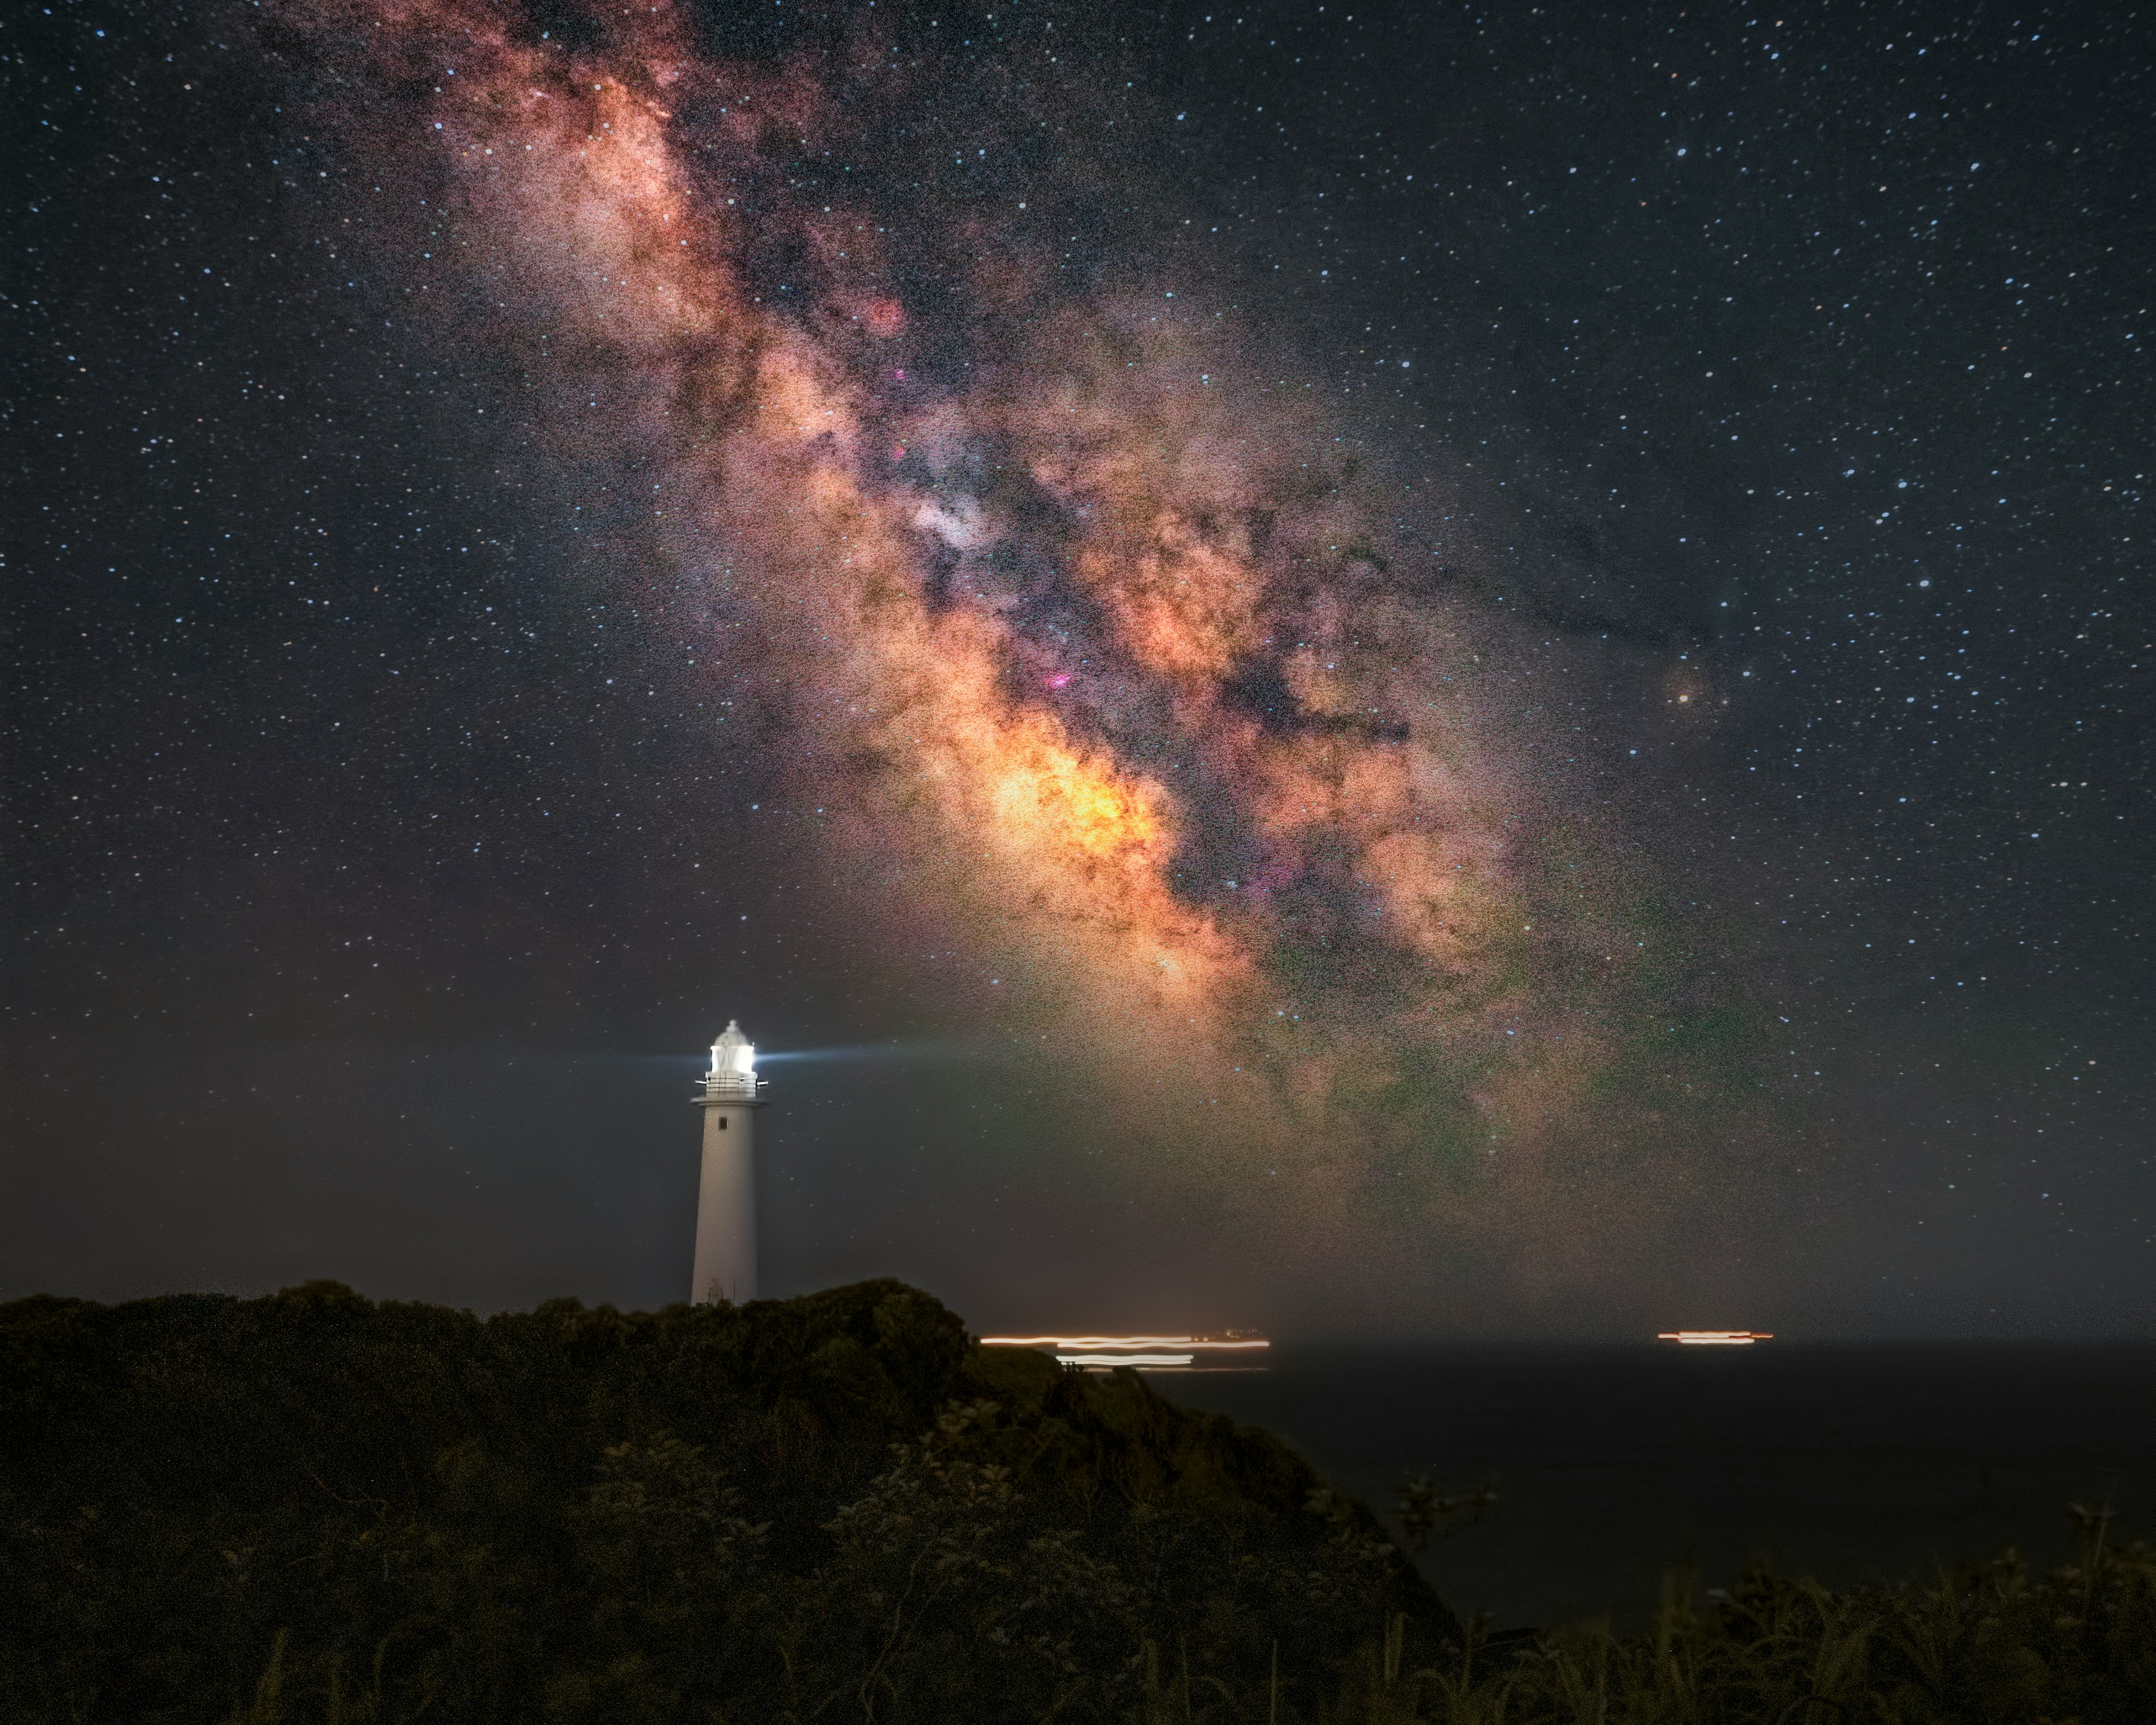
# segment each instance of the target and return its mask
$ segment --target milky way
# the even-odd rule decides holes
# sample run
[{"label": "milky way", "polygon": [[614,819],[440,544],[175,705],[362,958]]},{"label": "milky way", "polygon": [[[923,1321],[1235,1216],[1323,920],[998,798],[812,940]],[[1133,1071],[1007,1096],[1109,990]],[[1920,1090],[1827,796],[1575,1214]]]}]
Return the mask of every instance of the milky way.
[{"label": "milky way", "polygon": [[988,69],[888,35],[865,11],[778,54],[732,54],[668,6],[542,18],[478,4],[285,8],[321,117],[408,205],[409,281],[446,330],[522,367],[535,424],[649,501],[623,590],[686,583],[713,683],[783,714],[783,772],[844,821],[844,845],[889,861],[889,929],[952,926],[1010,993],[1009,1034],[1054,1046],[1123,1151],[1116,1178],[1197,1185],[1286,1241],[1332,1251],[1349,1230],[1423,1260],[1439,1245],[1512,1252],[1529,1280],[1566,1280],[1622,1231],[1634,1250],[1712,1203],[1766,1142],[1741,991],[1686,957],[1656,881],[1596,797],[1578,734],[1594,666],[1489,601],[1484,547],[1457,525],[1455,475],[1327,414],[1294,360],[1195,270],[1178,290],[1128,238],[1173,201],[1122,141],[1147,126],[1071,23],[1038,23]]}]

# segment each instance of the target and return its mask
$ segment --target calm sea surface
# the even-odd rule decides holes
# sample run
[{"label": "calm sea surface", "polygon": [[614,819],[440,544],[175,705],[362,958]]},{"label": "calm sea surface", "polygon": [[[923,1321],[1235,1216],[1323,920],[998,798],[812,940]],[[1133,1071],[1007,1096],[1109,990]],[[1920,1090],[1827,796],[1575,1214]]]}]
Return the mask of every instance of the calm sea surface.
[{"label": "calm sea surface", "polygon": [[1653,1610],[1666,1571],[1689,1564],[1703,1588],[1726,1584],[1754,1553],[1836,1586],[1926,1576],[1934,1558],[1990,1556],[2012,1544],[2041,1567],[2065,1561],[2074,1547],[2067,1503],[2112,1502],[2120,1538],[2156,1537],[2156,1347],[1812,1345],[1778,1342],[1743,1348],[1520,1346],[1277,1347],[1268,1373],[1150,1373],[1165,1395],[1277,1432],[1342,1487],[1385,1514],[1403,1478],[1426,1471],[1442,1491],[1468,1491],[1494,1475],[1499,1502],[1481,1520],[1431,1548],[1424,1568],[1455,1609],[1492,1610],[1503,1627],[1606,1613],[1627,1627]]}]

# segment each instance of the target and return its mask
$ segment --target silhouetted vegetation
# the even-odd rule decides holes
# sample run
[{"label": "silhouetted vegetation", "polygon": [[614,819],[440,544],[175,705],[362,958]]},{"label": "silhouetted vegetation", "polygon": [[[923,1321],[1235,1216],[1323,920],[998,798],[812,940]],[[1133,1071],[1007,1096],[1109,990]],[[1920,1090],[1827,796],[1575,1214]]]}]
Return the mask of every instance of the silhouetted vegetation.
[{"label": "silhouetted vegetation", "polygon": [[[1274,1439],[1164,1402],[1133,1374],[1070,1374],[1040,1354],[972,1348],[952,1313],[902,1285],[876,1281],[788,1301],[630,1315],[562,1301],[485,1321],[434,1307],[372,1303],[328,1283],[252,1301],[183,1296],[110,1307],[40,1297],[0,1308],[0,1717],[28,1722],[998,1720],[1736,1722],[2137,1721],[2156,1717],[2156,1558],[2113,1548],[2102,1516],[2086,1515],[2082,1563],[2041,1579],[2009,1560],[1944,1576],[1931,1590],[1842,1595],[1760,1574],[1701,1604],[1674,1587],[1652,1626],[1625,1639],[1592,1628],[1493,1636],[1453,1618],[1362,1507],[1340,1497]],[[1408,1518],[1419,1536],[1488,1498],[1439,1499],[1426,1485]]]}]

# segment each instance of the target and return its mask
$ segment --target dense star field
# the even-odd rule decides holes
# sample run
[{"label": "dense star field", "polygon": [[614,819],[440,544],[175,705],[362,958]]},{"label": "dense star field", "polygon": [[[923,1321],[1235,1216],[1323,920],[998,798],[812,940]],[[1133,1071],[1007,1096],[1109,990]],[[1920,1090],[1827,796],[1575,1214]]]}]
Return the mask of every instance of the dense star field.
[{"label": "dense star field", "polygon": [[1069,1319],[1627,1333],[1676,1322],[1852,1332],[2143,1333],[2156,1232],[2148,1116],[2148,30],[2097,7],[1968,22],[1947,8],[1855,8],[1804,22],[1642,9],[783,6],[275,0],[176,13],[80,5],[8,26],[24,178],[11,271],[8,1102],[5,1291],[260,1286],[309,1274],[492,1307],[562,1291],[648,1305],[680,1296],[693,1170],[685,1057],[734,1015],[771,1051],[765,1257],[782,1285],[903,1273],[986,1322]]}]

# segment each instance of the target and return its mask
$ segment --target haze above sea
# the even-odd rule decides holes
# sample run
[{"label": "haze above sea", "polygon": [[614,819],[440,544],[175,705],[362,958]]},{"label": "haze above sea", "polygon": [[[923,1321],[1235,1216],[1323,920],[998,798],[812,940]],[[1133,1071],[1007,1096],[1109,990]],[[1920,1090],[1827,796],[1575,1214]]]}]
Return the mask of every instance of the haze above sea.
[{"label": "haze above sea", "polygon": [[2156,1538],[2156,1345],[1828,1344],[1774,1342],[1751,1347],[1279,1344],[1266,1373],[1148,1373],[1165,1396],[1276,1432],[1335,1483],[1388,1516],[1402,1480],[1419,1473],[1450,1494],[1495,1480],[1496,1505],[1428,1549],[1421,1567],[1455,1610],[1492,1612],[1502,1629],[1609,1614],[1624,1629],[1653,1612],[1667,1574],[1690,1568],[1701,1589],[1727,1586],[1755,1554],[1835,1587],[1928,1579],[1938,1560],[1994,1557],[2010,1545],[2041,1569],[2070,1561],[2076,1543],[2068,1504],[2112,1504],[2113,1538]]}]

